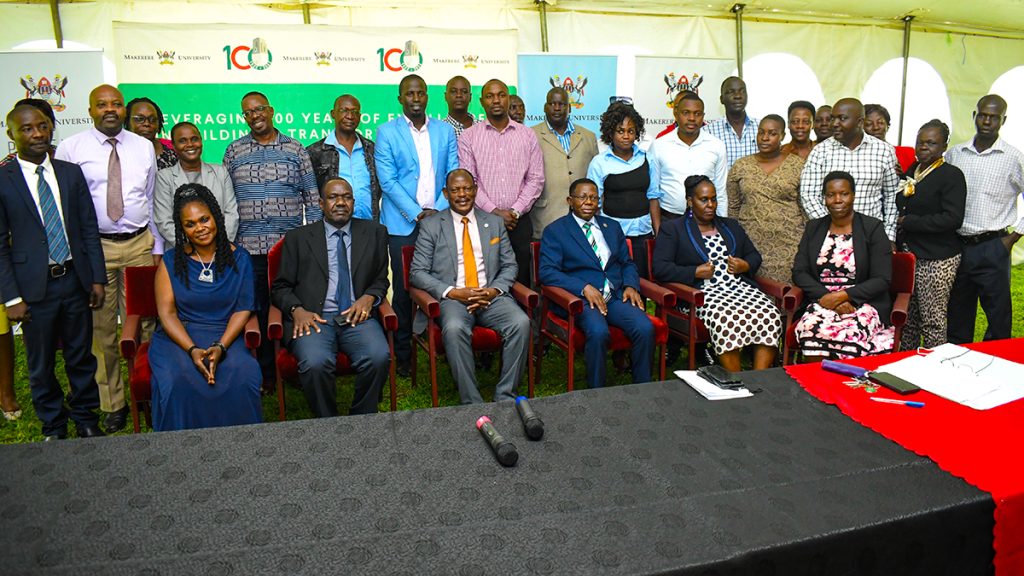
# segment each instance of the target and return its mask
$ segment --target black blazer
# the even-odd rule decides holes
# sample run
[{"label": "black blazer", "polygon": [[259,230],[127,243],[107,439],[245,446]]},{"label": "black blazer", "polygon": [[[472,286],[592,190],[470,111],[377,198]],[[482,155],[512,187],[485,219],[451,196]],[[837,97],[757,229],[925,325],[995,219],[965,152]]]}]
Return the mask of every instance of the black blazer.
[{"label": "black blazer", "polygon": [[[20,297],[28,304],[44,300],[49,274],[48,246],[45,228],[18,161],[14,158],[0,167],[0,298],[3,303]],[[75,164],[58,160],[51,160],[59,188],[65,229],[73,262],[73,271],[84,291],[89,292],[93,284],[106,284],[105,262],[100,241],[94,205],[81,168]]]},{"label": "black blazer", "polygon": [[[273,304],[282,310],[284,334],[284,342],[290,341],[293,328],[292,319],[289,310],[294,306],[300,306],[309,311],[322,314],[328,285],[328,268],[325,224],[322,220],[291,230],[285,235],[278,272],[271,286],[271,297]],[[353,299],[369,294],[378,302],[384,299],[389,288],[387,231],[384,226],[368,220],[353,218],[351,222],[351,259],[350,268],[353,286]]]},{"label": "black blazer", "polygon": [[[662,282],[678,282],[699,288],[703,286],[704,280],[695,279],[695,273],[698,266],[708,262],[706,243],[694,219],[690,215],[663,223],[656,241],[652,261],[652,272],[655,279]],[[761,266],[762,258],[743,228],[736,220],[730,218],[716,217],[714,221],[716,227],[726,243],[730,255],[747,261],[751,269],[738,277],[743,281],[753,286],[758,287],[754,277]]]},{"label": "black blazer", "polygon": [[[897,193],[896,204],[900,215],[905,218],[897,234],[897,246],[905,246],[920,259],[936,260],[951,258],[961,253],[962,245],[956,233],[961,226],[964,218],[967,191],[965,177],[961,170],[952,164],[944,163],[916,185],[915,194],[909,197]],[[919,164],[914,163],[906,173],[911,175]]]},{"label": "black blazer", "polygon": [[[892,269],[892,256],[891,245],[881,220],[855,212],[852,231],[856,266],[855,286],[846,290],[852,304],[857,307],[865,303],[871,304],[878,312],[883,323],[889,324],[892,303],[889,291]],[[826,216],[808,222],[795,257],[793,272],[793,282],[805,292],[805,303],[816,302],[829,291],[820,281],[821,269],[816,262],[831,223],[831,216]]]}]

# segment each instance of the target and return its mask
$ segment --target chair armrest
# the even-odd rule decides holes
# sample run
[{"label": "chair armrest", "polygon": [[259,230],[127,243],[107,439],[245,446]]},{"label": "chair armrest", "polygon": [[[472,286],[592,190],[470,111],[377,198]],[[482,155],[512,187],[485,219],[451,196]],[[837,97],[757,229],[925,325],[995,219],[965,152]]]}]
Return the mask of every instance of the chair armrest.
[{"label": "chair armrest", "polygon": [[643,278],[640,278],[640,293],[642,297],[652,300],[659,306],[670,307],[675,307],[677,302],[677,296],[673,291],[665,287]]},{"label": "chair armrest", "polygon": [[900,292],[897,296],[894,302],[891,314],[891,323],[893,326],[900,327],[904,326],[907,320],[908,314],[908,309],[910,301],[910,294],[905,292]]},{"label": "chair armrest", "polygon": [[245,326],[243,334],[246,347],[251,350],[259,348],[262,339],[258,323],[257,315],[254,312],[250,317]]},{"label": "chair armrest", "polygon": [[126,315],[123,325],[120,343],[120,349],[122,357],[126,359],[131,359],[135,357],[140,343],[140,327],[141,317],[138,315]]},{"label": "chair armrest", "polygon": [[703,291],[681,283],[663,283],[662,286],[674,292],[678,300],[693,306],[698,307],[703,305],[705,297]]},{"label": "chair armrest", "polygon": [[530,313],[539,306],[540,300],[540,295],[536,292],[518,282],[516,282],[512,285],[511,294],[515,299],[524,309]]},{"label": "chair armrest", "polygon": [[397,330],[397,316],[393,308],[385,297],[378,307],[378,313],[380,316],[380,320],[385,331],[391,331],[393,332]]},{"label": "chair armrest", "polygon": [[428,293],[420,288],[410,287],[408,291],[411,298],[418,308],[424,312],[431,319],[439,317],[440,311],[440,303]]},{"label": "chair armrest", "polygon": [[[283,337],[283,313],[277,306],[271,306],[268,315],[267,336],[270,341],[280,341]],[[253,314],[249,321],[256,319],[256,314]]]},{"label": "chair armrest", "polygon": [[583,310],[584,304],[582,298],[573,295],[566,290],[561,288],[549,286],[542,286],[541,291],[542,295],[556,305],[566,310],[572,315],[580,314]]},{"label": "chair armrest", "polygon": [[786,293],[791,289],[791,285],[786,283],[779,282],[763,276],[756,276],[754,278],[762,292],[774,298],[779,302],[782,302]]},{"label": "chair armrest", "polygon": [[801,305],[804,298],[804,294],[803,290],[795,286],[791,286],[783,298],[783,309],[789,312],[795,312]]}]

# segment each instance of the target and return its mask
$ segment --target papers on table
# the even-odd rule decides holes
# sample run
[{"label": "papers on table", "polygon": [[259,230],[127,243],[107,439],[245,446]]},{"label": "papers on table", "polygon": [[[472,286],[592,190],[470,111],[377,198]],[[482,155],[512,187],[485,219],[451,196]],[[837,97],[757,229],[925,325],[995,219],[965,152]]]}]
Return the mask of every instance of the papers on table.
[{"label": "papers on table", "polygon": [[939,396],[978,410],[987,410],[1019,399],[1024,398],[1024,365],[952,344],[942,344],[926,355],[916,355],[879,367],[876,371],[889,373],[911,382],[921,388]]},{"label": "papers on table", "polygon": [[695,372],[697,371],[679,370],[674,373],[692,388],[708,400],[719,400],[741,398],[749,397],[754,395],[747,388],[743,387],[736,390],[723,389],[709,382]]}]

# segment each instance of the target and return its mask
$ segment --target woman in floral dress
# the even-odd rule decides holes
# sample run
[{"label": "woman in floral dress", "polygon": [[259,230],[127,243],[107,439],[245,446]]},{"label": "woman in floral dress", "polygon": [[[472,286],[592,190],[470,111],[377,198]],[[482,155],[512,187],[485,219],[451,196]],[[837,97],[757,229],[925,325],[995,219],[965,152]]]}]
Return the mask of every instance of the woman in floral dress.
[{"label": "woman in floral dress", "polygon": [[889,317],[892,305],[889,289],[892,265],[892,249],[881,220],[854,212],[855,181],[848,172],[830,172],[824,180],[823,193],[828,216],[808,222],[795,259],[793,271],[793,282],[803,290],[808,306],[796,326],[796,335],[804,357],[848,358],[890,351],[893,345],[893,328],[884,324]]}]

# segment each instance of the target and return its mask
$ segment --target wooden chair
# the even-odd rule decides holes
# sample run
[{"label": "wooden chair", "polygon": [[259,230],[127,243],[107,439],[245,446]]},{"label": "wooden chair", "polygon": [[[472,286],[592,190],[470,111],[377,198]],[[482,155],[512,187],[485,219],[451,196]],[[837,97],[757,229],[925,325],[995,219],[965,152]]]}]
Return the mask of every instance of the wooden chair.
[{"label": "wooden chair", "polygon": [[[561,288],[542,285],[539,281],[540,242],[532,242],[530,246],[532,261],[532,277],[541,290],[542,299],[539,318],[540,345],[546,339],[566,352],[567,358],[567,391],[574,391],[575,356],[585,348],[586,335],[576,326],[576,318],[583,310],[585,303],[582,298]],[[640,296],[655,302],[658,312],[654,315],[647,314],[653,324],[657,364],[657,373],[660,380],[664,380],[666,375],[665,347],[667,343],[668,329],[665,313],[676,305],[676,294],[644,278],[640,278]],[[632,347],[632,343],[620,328],[609,325],[609,352],[629,351]],[[564,319],[550,308],[551,304],[568,312]],[[536,359],[538,375],[542,359],[539,355]],[[632,244],[628,241],[631,255]]]},{"label": "wooden chair", "polygon": [[[893,352],[900,352],[900,341],[903,329],[907,321],[910,298],[914,290],[916,257],[912,252],[895,252],[892,257],[892,273],[889,290],[893,305],[889,320],[891,325],[895,327]],[[799,352],[799,346],[796,338],[795,327],[796,322],[792,321],[787,327],[785,335],[787,354],[784,358],[784,364],[796,363]],[[794,300],[794,310],[799,309],[803,302],[804,295],[802,289],[793,286],[789,294]]]},{"label": "wooden chair", "polygon": [[[438,319],[440,315],[440,303],[424,290],[411,286],[409,282],[409,272],[415,248],[414,246],[406,246],[402,248],[403,269],[403,281],[413,303],[412,315],[415,319],[417,309],[427,317],[427,329],[421,334],[413,333],[413,342],[428,353],[432,406],[438,407],[437,364],[438,357],[444,354],[443,340]],[[471,339],[471,345],[474,352],[498,352],[500,365],[501,360],[502,340],[497,331],[481,326],[474,326]],[[512,285],[510,294],[524,310],[529,318],[534,319],[534,312],[541,298],[536,292],[517,282]],[[530,337],[527,359],[528,396],[533,398],[535,381],[535,371],[532,359],[535,344]],[[412,386],[417,386],[417,354],[415,350],[411,357]]]},{"label": "wooden chair", "polygon": [[[151,413],[151,371],[148,354],[150,341],[142,341],[141,326],[144,320],[157,319],[158,315],[155,295],[154,282],[157,266],[142,266],[125,268],[125,304],[126,314],[123,324],[120,342],[120,351],[128,366],[130,397],[130,406],[134,433],[140,433],[140,412],[144,415],[147,425],[152,426]],[[246,347],[255,354],[255,350],[259,347],[261,338],[255,313],[246,324],[243,336]]]},{"label": "wooden chair", "polygon": [[[703,322],[697,317],[696,310],[704,304],[704,292],[687,284],[666,282],[658,284],[671,290],[681,304],[666,311],[666,315],[670,335],[681,340],[687,344],[689,370],[695,369],[697,345],[710,342],[710,334]],[[789,284],[778,282],[762,276],[755,276],[755,280],[762,292],[771,297],[782,314],[783,324],[783,334],[787,332],[793,320],[793,315],[796,308],[796,299],[788,293],[794,288]],[[653,275],[653,255],[655,244],[655,239],[647,239],[648,270]],[[785,359],[789,351],[787,338],[782,338],[782,354]]]},{"label": "wooden chair", "polygon": [[[276,375],[275,382],[279,408],[279,421],[286,420],[285,408],[285,392],[284,381],[294,384],[298,382],[298,369],[297,360],[281,343],[284,335],[282,313],[276,306],[271,306],[268,317],[268,338],[274,343]],[[396,370],[394,351],[394,334],[397,329],[397,317],[387,299],[383,299],[378,308],[379,319],[388,342],[390,357],[389,370],[390,408],[393,413],[397,407]],[[268,254],[268,282],[271,286],[279,268],[284,238],[275,244]],[[335,372],[337,376],[354,374],[349,357],[341,351],[337,352]]]}]

